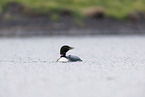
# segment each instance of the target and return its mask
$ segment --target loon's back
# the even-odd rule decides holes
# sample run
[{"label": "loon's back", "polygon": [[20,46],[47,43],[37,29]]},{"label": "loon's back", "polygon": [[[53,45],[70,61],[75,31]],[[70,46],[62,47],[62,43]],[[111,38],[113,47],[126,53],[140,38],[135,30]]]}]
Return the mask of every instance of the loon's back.
[{"label": "loon's back", "polygon": [[78,56],[70,55],[69,56],[68,54],[67,59],[69,59],[69,61],[74,61],[72,62],[78,61],[82,61]]}]

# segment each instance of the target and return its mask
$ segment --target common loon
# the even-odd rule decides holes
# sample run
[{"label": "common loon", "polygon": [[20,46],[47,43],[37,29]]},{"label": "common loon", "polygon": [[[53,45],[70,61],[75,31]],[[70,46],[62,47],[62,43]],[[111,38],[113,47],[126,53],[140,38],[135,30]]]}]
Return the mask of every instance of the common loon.
[{"label": "common loon", "polygon": [[70,50],[74,49],[74,48],[67,45],[65,45],[61,47],[60,52],[60,58],[56,61],[59,62],[66,63],[67,62],[71,62],[82,61],[79,57],[71,55],[66,56],[66,52]]}]

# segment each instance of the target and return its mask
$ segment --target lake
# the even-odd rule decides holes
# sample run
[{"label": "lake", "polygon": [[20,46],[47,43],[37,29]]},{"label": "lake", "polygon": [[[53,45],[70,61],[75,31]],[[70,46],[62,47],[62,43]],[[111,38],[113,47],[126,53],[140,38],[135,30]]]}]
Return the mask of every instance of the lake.
[{"label": "lake", "polygon": [[[100,36],[70,37],[66,36],[54,37],[42,37],[20,38],[0,38],[0,97],[145,97],[145,37],[144,35],[142,36]],[[59,51],[60,47],[65,44],[69,45],[76,48],[68,52],[67,54],[76,55],[80,57],[83,61],[79,62],[59,63],[55,61],[59,58]]]}]

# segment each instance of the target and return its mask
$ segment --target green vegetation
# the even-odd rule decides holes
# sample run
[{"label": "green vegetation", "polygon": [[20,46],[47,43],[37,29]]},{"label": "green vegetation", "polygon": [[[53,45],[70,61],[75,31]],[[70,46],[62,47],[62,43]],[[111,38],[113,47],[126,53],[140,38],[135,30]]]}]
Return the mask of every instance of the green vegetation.
[{"label": "green vegetation", "polygon": [[83,16],[83,11],[84,13],[86,9],[87,10],[93,8],[102,8],[104,11],[105,15],[109,16],[113,16],[113,17],[122,19],[127,17],[126,16],[130,13],[139,12],[145,12],[145,0],[0,0],[0,13],[4,11],[8,2],[17,2],[26,6],[30,9],[35,10],[41,13],[47,13],[49,12],[53,14],[52,18],[57,20],[58,18],[56,14],[57,14],[62,10],[60,9],[64,9],[71,10],[73,12],[74,16],[79,17]]}]

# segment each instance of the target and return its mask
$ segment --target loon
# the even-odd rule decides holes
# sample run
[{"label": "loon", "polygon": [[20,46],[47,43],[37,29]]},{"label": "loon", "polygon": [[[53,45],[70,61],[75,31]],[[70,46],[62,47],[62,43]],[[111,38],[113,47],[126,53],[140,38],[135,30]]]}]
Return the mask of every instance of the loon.
[{"label": "loon", "polygon": [[73,62],[82,61],[79,57],[71,55],[66,56],[66,52],[70,50],[74,49],[74,47],[71,47],[67,45],[65,45],[61,47],[60,52],[60,58],[56,61],[59,62],[65,63],[68,62]]}]

